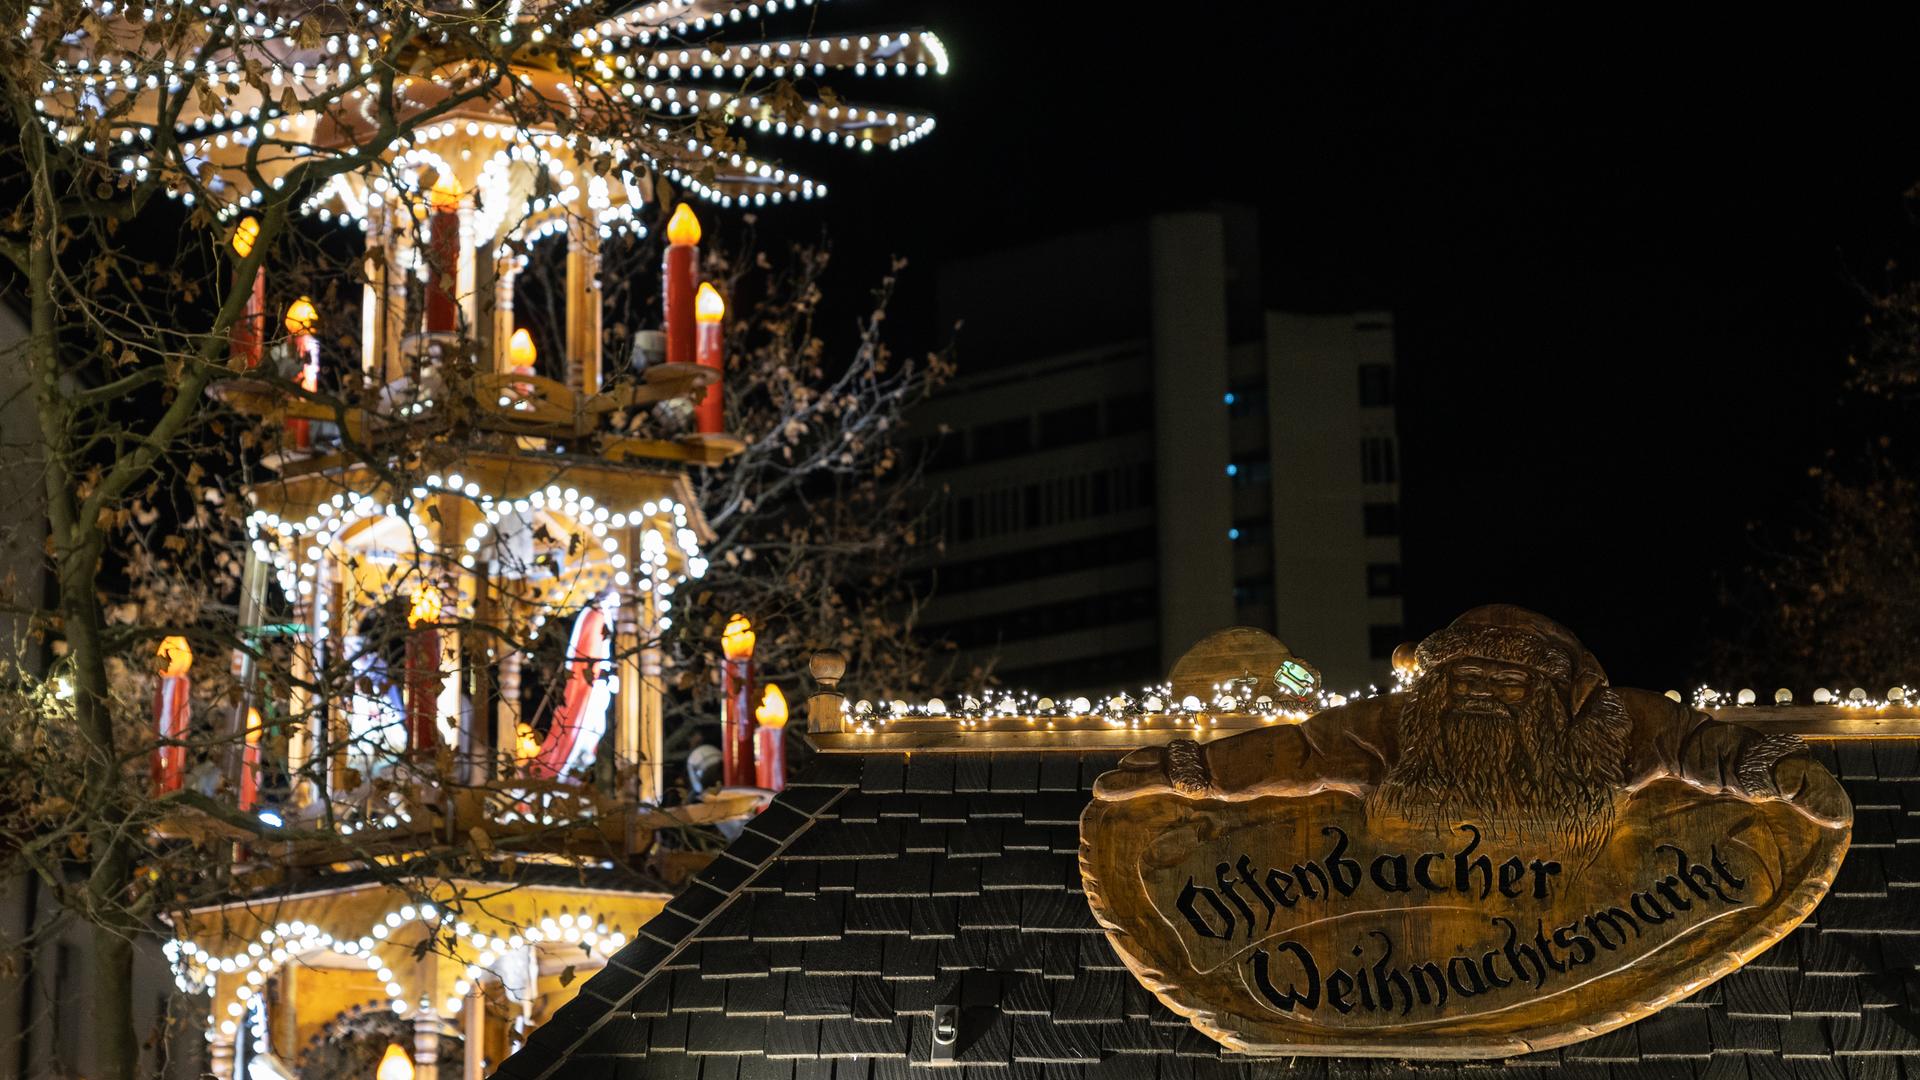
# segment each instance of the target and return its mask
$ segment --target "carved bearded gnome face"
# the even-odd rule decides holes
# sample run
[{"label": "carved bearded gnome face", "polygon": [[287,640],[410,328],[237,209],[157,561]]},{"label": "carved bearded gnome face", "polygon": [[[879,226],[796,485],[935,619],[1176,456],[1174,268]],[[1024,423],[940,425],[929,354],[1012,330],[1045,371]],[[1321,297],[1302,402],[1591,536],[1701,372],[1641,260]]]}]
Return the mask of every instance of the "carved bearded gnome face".
[{"label": "carved bearded gnome face", "polygon": [[1371,800],[1376,807],[1445,831],[1465,822],[1513,839],[1543,839],[1591,852],[1609,835],[1624,769],[1628,719],[1593,657],[1563,627],[1521,609],[1498,605],[1473,610],[1419,644],[1417,677],[1399,717],[1399,754]]}]

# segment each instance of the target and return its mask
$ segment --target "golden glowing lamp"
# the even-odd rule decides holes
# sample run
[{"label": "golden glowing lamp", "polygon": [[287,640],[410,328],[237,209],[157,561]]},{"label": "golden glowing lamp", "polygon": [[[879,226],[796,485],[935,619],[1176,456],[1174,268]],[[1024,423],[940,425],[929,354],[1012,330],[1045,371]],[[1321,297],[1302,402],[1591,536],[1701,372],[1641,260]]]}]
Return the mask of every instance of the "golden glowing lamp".
[{"label": "golden glowing lamp", "polygon": [[691,245],[699,243],[702,233],[700,223],[688,203],[682,201],[676,208],[670,218],[667,228],[667,236],[670,243],[676,245]]},{"label": "golden glowing lamp", "polygon": [[762,704],[755,709],[755,718],[762,727],[779,729],[786,725],[788,718],[788,707],[783,694],[777,685],[767,684]]},{"label": "golden glowing lamp", "polygon": [[230,241],[233,251],[242,259],[249,257],[261,230],[258,219],[250,215],[243,218],[235,228]]},{"label": "golden glowing lamp", "polygon": [[183,636],[167,636],[158,646],[156,654],[160,662],[160,675],[164,677],[177,677],[187,675],[194,657],[189,644]]},{"label": "golden glowing lamp", "polygon": [[389,1044],[376,1070],[376,1080],[413,1080],[415,1073],[415,1066],[410,1056],[398,1042]]},{"label": "golden glowing lamp", "polygon": [[449,212],[457,210],[464,191],[458,181],[451,176],[443,173],[436,180],[429,192],[429,205],[435,212]]},{"label": "golden glowing lamp", "polygon": [[1392,671],[1405,678],[1413,678],[1419,674],[1416,648],[1412,642],[1404,642],[1394,648],[1391,657]]},{"label": "golden glowing lamp", "polygon": [[695,318],[698,323],[716,323],[723,320],[726,312],[726,303],[719,291],[710,283],[702,282],[698,289],[695,306]]},{"label": "golden glowing lamp", "polygon": [[513,332],[508,347],[508,358],[514,367],[534,368],[537,357],[537,348],[529,331],[525,328],[519,328]]},{"label": "golden glowing lamp", "polygon": [[516,747],[518,757],[523,760],[531,760],[540,754],[542,745],[533,728],[525,723],[517,725],[516,738]]},{"label": "golden glowing lamp", "polygon": [[742,614],[736,614],[731,617],[722,634],[722,647],[725,658],[729,660],[748,658],[752,656],[755,640],[755,634],[748,619]]},{"label": "golden glowing lamp", "polygon": [[291,335],[299,335],[312,334],[317,327],[318,319],[317,310],[309,297],[302,296],[290,304],[283,319],[287,332]]},{"label": "golden glowing lamp", "polygon": [[423,584],[412,591],[410,606],[407,618],[409,627],[418,627],[424,624],[438,623],[443,607],[443,599],[438,589],[430,584]]}]

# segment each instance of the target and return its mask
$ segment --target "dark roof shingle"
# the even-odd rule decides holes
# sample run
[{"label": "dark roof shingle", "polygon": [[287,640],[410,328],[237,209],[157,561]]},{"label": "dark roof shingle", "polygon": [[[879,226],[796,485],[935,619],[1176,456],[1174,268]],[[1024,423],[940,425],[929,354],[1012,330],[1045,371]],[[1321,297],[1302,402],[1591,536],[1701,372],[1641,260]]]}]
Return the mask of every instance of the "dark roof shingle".
[{"label": "dark roof shingle", "polygon": [[1740,970],[1668,1010],[1590,1040],[1506,1062],[1424,1064],[1359,1058],[1258,1059],[1225,1051],[1159,1002],[1128,973],[1093,919],[1079,881],[1077,822],[1094,778],[1118,761],[1115,753],[821,754],[703,877],[614,959],[618,977],[599,976],[497,1074],[515,1080],[609,1076],[818,1080],[927,1078],[934,1008],[961,1007],[960,1080],[1064,1078],[1135,1080],[1302,1080],[1417,1075],[1487,1080],[1870,1078],[1920,1078],[1920,905],[1920,830],[1920,741],[1858,742],[1816,748],[1854,795],[1861,826],[1832,894],[1803,926]]}]

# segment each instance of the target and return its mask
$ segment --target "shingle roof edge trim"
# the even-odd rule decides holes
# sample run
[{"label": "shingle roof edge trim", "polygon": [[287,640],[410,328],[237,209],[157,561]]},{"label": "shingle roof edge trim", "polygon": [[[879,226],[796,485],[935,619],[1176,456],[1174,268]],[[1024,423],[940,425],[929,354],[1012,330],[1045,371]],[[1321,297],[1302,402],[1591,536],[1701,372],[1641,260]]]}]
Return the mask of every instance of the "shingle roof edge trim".
[{"label": "shingle roof edge trim", "polygon": [[[740,838],[723,850],[713,864],[694,876],[661,913],[643,927],[581,989],[578,994],[535,1030],[521,1049],[504,1060],[490,1075],[497,1080],[546,1080],[672,961],[707,925],[727,910],[756,878],[858,783],[796,787],[776,798],[760,817],[750,820]],[[712,884],[710,879],[731,860],[736,870],[743,861],[731,853],[748,842],[772,845],[729,890]],[[718,890],[725,897],[695,921],[674,910],[675,901],[702,887]],[[755,824],[781,806],[800,817],[778,837],[755,829]],[[795,805],[789,798],[805,790],[826,797],[810,811]]]}]

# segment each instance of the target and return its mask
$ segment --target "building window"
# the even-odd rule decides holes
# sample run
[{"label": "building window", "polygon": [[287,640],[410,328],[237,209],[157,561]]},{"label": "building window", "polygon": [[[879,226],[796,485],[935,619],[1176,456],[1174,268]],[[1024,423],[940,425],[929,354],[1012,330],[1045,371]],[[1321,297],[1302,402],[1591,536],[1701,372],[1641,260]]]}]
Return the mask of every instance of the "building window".
[{"label": "building window", "polygon": [[1106,400],[1106,430],[1108,435],[1120,435],[1151,431],[1153,426],[1151,399],[1145,394],[1128,395],[1111,397]]},{"label": "building window", "polygon": [[1235,418],[1266,415],[1266,394],[1264,385],[1255,383],[1235,387],[1225,396],[1230,417]]},{"label": "building window", "polygon": [[1242,543],[1253,544],[1270,544],[1272,539],[1272,521],[1267,518],[1237,520],[1229,531],[1229,539]]},{"label": "building window", "polygon": [[1263,488],[1269,485],[1271,481],[1270,463],[1264,450],[1256,457],[1248,457],[1232,463],[1227,467],[1227,474],[1235,488]]},{"label": "building window", "polygon": [[930,472],[961,467],[966,464],[965,441],[964,437],[956,433],[943,433],[934,436],[926,443],[927,449],[926,465]]},{"label": "building window", "polygon": [[1159,595],[1152,588],[1099,594],[927,626],[928,631],[964,649],[981,648],[1009,642],[1110,627],[1116,624],[1154,619]]},{"label": "building window", "polygon": [[1395,625],[1373,625],[1369,627],[1369,653],[1371,659],[1380,660],[1390,659],[1395,648],[1402,643],[1404,636],[1403,626]]},{"label": "building window", "polygon": [[1364,407],[1386,407],[1392,405],[1392,370],[1389,364],[1370,363],[1359,366],[1360,392],[1360,404]]},{"label": "building window", "polygon": [[1398,516],[1398,506],[1394,503],[1368,503],[1363,505],[1363,532],[1366,537],[1395,537],[1399,535]]},{"label": "building window", "polygon": [[977,462],[991,461],[1025,454],[1032,450],[1031,425],[1029,417],[1020,417],[1015,419],[982,425],[973,429],[971,460]]},{"label": "building window", "polygon": [[1377,563],[1368,565],[1366,569],[1367,593],[1368,597],[1396,597],[1401,595],[1401,567],[1397,564]]},{"label": "building window", "polygon": [[1390,436],[1369,436],[1362,439],[1363,464],[1362,479],[1365,484],[1388,484],[1396,482],[1397,476],[1394,441]]},{"label": "building window", "polygon": [[1097,406],[1091,402],[1081,405],[1044,412],[1039,419],[1039,442],[1042,449],[1062,447],[1094,439],[1099,436]]}]

